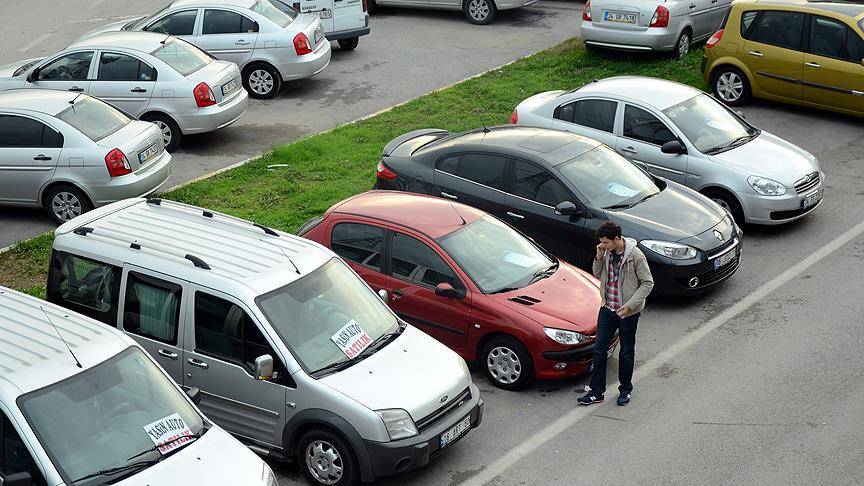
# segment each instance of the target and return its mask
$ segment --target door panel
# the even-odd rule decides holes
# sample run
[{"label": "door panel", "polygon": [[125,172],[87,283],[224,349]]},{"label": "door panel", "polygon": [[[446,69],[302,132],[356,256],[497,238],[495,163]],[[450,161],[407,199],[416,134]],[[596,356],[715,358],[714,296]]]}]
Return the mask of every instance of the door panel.
[{"label": "door panel", "polygon": [[434,173],[434,183],[439,191],[436,195],[460,202],[484,210],[501,218],[506,212],[504,208],[504,181],[507,164],[507,159],[501,156],[478,153],[469,153],[447,156],[438,161]]},{"label": "door panel", "polygon": [[375,292],[387,289],[386,279],[383,268],[384,262],[385,228],[376,225],[357,222],[337,221],[327,231],[327,241],[323,242],[348,263]]},{"label": "door panel", "polygon": [[135,117],[143,113],[148,105],[155,87],[157,74],[153,68],[139,59],[126,54],[107,52],[100,52],[97,67],[96,80],[92,81],[90,87],[90,94],[103,100],[123,111]]},{"label": "door panel", "polygon": [[201,34],[196,37],[195,44],[219,59],[233,62],[242,67],[250,58],[258,36],[258,25],[250,19],[237,13],[224,10],[212,9],[204,9]]},{"label": "door panel", "polygon": [[616,144],[616,150],[624,156],[629,158],[650,172],[658,176],[684,184],[686,180],[687,168],[687,155],[683,154],[675,155],[662,153],[661,146],[666,142],[678,139],[675,133],[664,123],[651,113],[638,107],[627,104],[624,110],[622,129],[622,136],[618,137]]},{"label": "door panel", "polygon": [[688,12],[690,19],[693,24],[693,39],[699,39],[707,35],[713,23],[712,11],[711,8],[713,5],[710,0],[689,0],[686,4],[688,8]]},{"label": "door panel", "polygon": [[810,16],[810,35],[809,52],[804,54],[803,77],[803,95],[806,100],[835,108],[856,110],[864,113],[864,87],[861,82],[864,71],[861,61],[864,56],[864,42],[855,31],[845,24],[837,20],[819,16]]},{"label": "door panel", "polygon": [[39,191],[43,185],[51,179],[61,155],[61,140],[59,134],[51,128],[32,118],[15,115],[0,115],[0,201],[14,203],[37,204]]},{"label": "door panel", "polygon": [[[345,4],[347,0],[333,3],[331,11],[328,7],[328,2],[321,3],[316,0],[300,0],[299,3],[301,13],[311,13],[319,16],[321,21],[322,27],[326,33],[336,31],[335,20],[336,15],[335,11],[341,4]],[[291,3],[287,0],[283,0],[287,3]]]},{"label": "door panel", "polygon": [[800,98],[802,94],[801,83],[802,75],[803,53],[801,49],[801,39],[804,28],[805,14],[797,12],[775,11],[770,10],[762,12],[756,20],[756,24],[747,35],[748,39],[744,42],[743,59],[753,76],[758,87],[767,94],[792,98]]}]

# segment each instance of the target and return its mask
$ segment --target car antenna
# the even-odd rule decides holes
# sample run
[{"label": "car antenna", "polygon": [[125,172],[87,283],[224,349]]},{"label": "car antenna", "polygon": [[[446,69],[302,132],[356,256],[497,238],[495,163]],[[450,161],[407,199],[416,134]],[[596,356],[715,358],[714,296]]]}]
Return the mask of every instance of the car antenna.
[{"label": "car antenna", "polygon": [[72,107],[73,113],[77,114],[76,110],[75,112],[74,104],[77,100],[83,93],[84,92],[79,92],[73,99],[69,101],[69,103]]},{"label": "car antenna", "polygon": [[160,40],[160,44],[164,45],[171,36],[169,33],[161,42]]},{"label": "car antenna", "polygon": [[266,241],[262,239],[258,240],[268,244],[270,244],[278,248],[283,254],[289,262],[293,266],[295,270],[298,275],[302,275],[301,271],[299,269],[293,261],[287,254],[281,246],[274,244],[271,242]]},{"label": "car antenna", "polygon": [[74,354],[68,344],[65,340],[62,335],[54,324],[49,315],[41,305],[39,307],[45,315],[49,323],[51,324],[55,331],[63,342],[67,349],[75,360],[76,364],[78,368],[84,368],[80,362]]},{"label": "car antenna", "polygon": [[484,134],[489,133],[492,131],[483,123],[483,130]]},{"label": "car antenna", "polygon": [[461,219],[462,223],[462,225],[466,225],[467,223],[450,200],[446,201],[449,203],[451,207],[459,218]]}]

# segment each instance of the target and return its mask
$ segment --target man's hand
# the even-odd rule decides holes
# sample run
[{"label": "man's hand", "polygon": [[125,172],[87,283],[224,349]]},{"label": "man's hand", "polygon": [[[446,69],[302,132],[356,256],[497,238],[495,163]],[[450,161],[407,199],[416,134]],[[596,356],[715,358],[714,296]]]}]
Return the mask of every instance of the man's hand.
[{"label": "man's hand", "polygon": [[620,309],[616,311],[616,313],[619,317],[623,317],[627,315],[631,312],[631,310],[627,305],[623,305]]},{"label": "man's hand", "polygon": [[605,249],[602,244],[598,244],[596,247],[596,251],[595,260],[602,260],[605,254]]}]

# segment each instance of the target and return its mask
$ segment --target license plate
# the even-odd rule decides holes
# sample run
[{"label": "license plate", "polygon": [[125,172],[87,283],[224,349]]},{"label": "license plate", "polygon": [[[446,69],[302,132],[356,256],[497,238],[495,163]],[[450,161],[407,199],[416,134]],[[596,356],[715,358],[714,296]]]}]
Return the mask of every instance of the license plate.
[{"label": "license plate", "polygon": [[604,12],[604,21],[608,22],[623,23],[635,24],[637,22],[637,18],[636,14],[630,13],[612,12]]},{"label": "license plate", "polygon": [[440,437],[440,447],[442,449],[466,433],[471,427],[471,420],[470,415],[464,418],[452,428],[443,433]]},{"label": "license plate", "polygon": [[714,268],[715,270],[725,265],[726,265],[735,260],[736,254],[734,250],[733,250],[719,257],[714,260]]},{"label": "license plate", "polygon": [[139,163],[143,163],[147,161],[156,155],[158,151],[158,144],[153,144],[143,151],[139,153]]},{"label": "license plate", "polygon": [[228,94],[232,93],[238,89],[238,84],[236,80],[237,79],[234,79],[224,84],[221,88],[223,96],[228,95]]},{"label": "license plate", "polygon": [[[323,31],[320,29],[316,29],[314,33],[314,44],[316,45],[320,42],[322,37],[323,37]],[[331,11],[326,11],[329,12]]]},{"label": "license plate", "polygon": [[801,201],[801,208],[806,209],[818,203],[822,199],[823,195],[823,189],[819,189],[814,193],[808,196]]},{"label": "license plate", "polygon": [[[325,9],[318,12],[321,19],[328,19],[332,18],[332,11],[330,10]],[[317,37],[317,32],[316,35]]]}]

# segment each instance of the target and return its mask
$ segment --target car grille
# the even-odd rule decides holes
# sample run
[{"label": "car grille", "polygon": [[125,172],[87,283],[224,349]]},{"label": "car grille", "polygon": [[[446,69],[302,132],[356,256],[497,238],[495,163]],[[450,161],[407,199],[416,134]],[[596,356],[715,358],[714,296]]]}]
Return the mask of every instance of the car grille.
[{"label": "car grille", "polygon": [[707,252],[708,259],[713,259],[714,256],[724,253],[728,249],[738,244],[738,238],[733,234],[732,239],[727,241],[722,245]]},{"label": "car grille", "polygon": [[457,409],[465,402],[471,399],[472,395],[471,394],[470,388],[466,387],[458,396],[452,399],[442,406],[430,414],[415,422],[417,428],[421,433],[426,429],[448,416],[451,413]]},{"label": "car grille", "polygon": [[696,289],[702,288],[710,285],[715,284],[727,279],[732,276],[740,265],[740,256],[733,261],[716,270],[712,270],[698,276],[700,282],[694,287],[689,287],[689,278],[676,278],[675,280],[681,285],[689,288]]},{"label": "car grille", "polygon": [[816,187],[820,182],[820,176],[818,172],[814,172],[809,174],[794,184],[794,189],[798,194],[802,194]]}]

